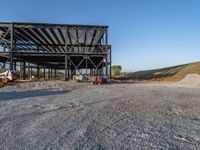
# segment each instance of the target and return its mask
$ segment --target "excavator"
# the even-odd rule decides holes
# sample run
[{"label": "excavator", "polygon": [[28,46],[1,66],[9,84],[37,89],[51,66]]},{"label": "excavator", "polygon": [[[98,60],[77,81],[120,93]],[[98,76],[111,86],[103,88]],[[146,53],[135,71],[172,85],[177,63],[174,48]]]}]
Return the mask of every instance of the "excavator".
[{"label": "excavator", "polygon": [[10,81],[13,81],[14,79],[13,72],[9,70],[4,71],[6,72],[0,73],[0,82],[6,83]]}]

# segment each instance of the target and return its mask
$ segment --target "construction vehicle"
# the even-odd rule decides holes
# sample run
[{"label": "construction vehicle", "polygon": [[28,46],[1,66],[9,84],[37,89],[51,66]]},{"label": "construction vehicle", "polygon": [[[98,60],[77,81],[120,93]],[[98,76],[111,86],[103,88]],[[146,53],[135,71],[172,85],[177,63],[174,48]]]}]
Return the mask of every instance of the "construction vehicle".
[{"label": "construction vehicle", "polygon": [[6,72],[0,73],[0,82],[2,82],[7,83],[5,82],[13,81],[14,80],[13,73],[12,71],[8,70],[4,71]]},{"label": "construction vehicle", "polygon": [[82,74],[84,75],[75,75],[73,76],[73,80],[79,82],[85,82],[83,81],[88,82],[90,82],[92,84],[98,84],[99,85],[100,84],[107,83],[107,77],[101,76],[89,76],[86,74]]},{"label": "construction vehicle", "polygon": [[79,82],[84,81],[88,81],[88,75],[86,74],[82,74],[84,75],[75,75],[73,76],[73,80]]},{"label": "construction vehicle", "polygon": [[93,76],[95,77],[91,77],[90,76],[89,81],[91,84],[96,84],[101,85],[99,84],[107,83],[107,77],[97,76]]}]

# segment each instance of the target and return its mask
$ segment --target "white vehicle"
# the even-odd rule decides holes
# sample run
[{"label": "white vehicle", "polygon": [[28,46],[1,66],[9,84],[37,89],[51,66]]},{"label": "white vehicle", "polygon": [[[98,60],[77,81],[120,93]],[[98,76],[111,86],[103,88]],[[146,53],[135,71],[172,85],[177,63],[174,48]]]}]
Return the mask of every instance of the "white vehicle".
[{"label": "white vehicle", "polygon": [[86,74],[82,74],[84,75],[74,75],[73,77],[73,81],[78,81],[76,82],[84,81],[88,81],[88,75]]},{"label": "white vehicle", "polygon": [[13,76],[13,72],[9,70],[6,71],[2,73],[0,73],[0,79],[1,81],[7,83],[5,82],[12,81],[14,80]]}]

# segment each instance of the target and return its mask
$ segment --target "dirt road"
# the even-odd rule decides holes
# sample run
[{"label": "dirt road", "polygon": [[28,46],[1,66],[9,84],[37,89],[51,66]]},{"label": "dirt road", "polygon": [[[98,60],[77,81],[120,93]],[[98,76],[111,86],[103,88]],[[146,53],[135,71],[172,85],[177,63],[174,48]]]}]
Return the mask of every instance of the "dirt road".
[{"label": "dirt road", "polygon": [[185,87],[172,84],[171,85],[158,83],[144,84],[114,84],[97,86],[85,84],[72,84],[59,81],[57,82],[50,81],[48,82],[39,82],[25,83],[21,85],[8,86],[0,89],[0,149],[143,149],[198,149],[200,145],[200,88]]}]

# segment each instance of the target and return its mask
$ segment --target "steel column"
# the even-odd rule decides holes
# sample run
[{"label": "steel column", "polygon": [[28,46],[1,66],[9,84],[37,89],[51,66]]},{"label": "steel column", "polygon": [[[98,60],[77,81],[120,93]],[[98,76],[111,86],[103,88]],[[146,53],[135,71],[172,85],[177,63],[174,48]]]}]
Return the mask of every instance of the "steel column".
[{"label": "steel column", "polygon": [[50,75],[52,79],[52,67],[50,70]]},{"label": "steel column", "polygon": [[54,78],[58,77],[56,75],[56,68],[54,71]]},{"label": "steel column", "polygon": [[30,79],[30,63],[28,63],[28,76]]},{"label": "steel column", "polygon": [[[68,55],[65,54],[64,60],[65,64],[65,78],[64,76],[65,80],[66,81],[67,81],[69,77],[69,69],[68,65],[69,67],[68,62]],[[69,36],[69,38],[70,38],[68,30],[69,30],[69,28],[65,28],[64,41],[65,39],[64,43],[65,41],[65,53],[69,52],[68,51],[67,42],[67,36]]]},{"label": "steel column", "polygon": [[86,58],[86,75],[88,72],[88,56],[86,56],[85,60]]},{"label": "steel column", "polygon": [[17,63],[16,65],[16,63],[18,62],[14,61],[14,70],[15,74],[17,69],[16,68]]},{"label": "steel column", "polygon": [[68,74],[68,55],[65,55],[65,80],[67,81],[69,77]]},{"label": "steel column", "polygon": [[32,66],[30,69],[30,81],[32,78]]},{"label": "steel column", "polygon": [[111,55],[112,53],[112,49],[110,47],[110,79],[112,76],[112,59]]},{"label": "steel column", "polygon": [[45,80],[45,66],[43,69],[43,77]]},{"label": "steel column", "polygon": [[71,78],[72,80],[72,77],[70,73],[70,66],[69,59],[67,64],[68,64],[67,68],[68,66],[68,78]]},{"label": "steel column", "polygon": [[[7,68],[6,67],[6,65],[4,61],[3,63],[3,69]],[[5,52],[5,44],[3,47],[3,52]]]},{"label": "steel column", "polygon": [[23,75],[22,74],[23,67],[22,69],[22,62],[20,60],[20,78],[21,80]]},{"label": "steel column", "polygon": [[48,69],[48,80],[50,77],[50,69]]},{"label": "steel column", "polygon": [[26,63],[27,62],[23,61],[23,75],[22,76],[23,80],[25,80],[26,70]]},{"label": "steel column", "polygon": [[40,71],[39,64],[37,64],[37,79],[41,78],[40,77]]},{"label": "steel column", "polygon": [[[105,38],[106,46],[106,50],[108,50],[108,28],[106,31],[106,38],[105,36],[106,40]],[[108,65],[107,62],[108,64],[107,58],[108,60],[108,54],[107,52],[106,61],[106,76],[108,76]],[[112,75],[111,72],[111,48],[110,50],[110,79]]]},{"label": "steel column", "polygon": [[10,29],[10,43],[11,41],[10,50],[10,70],[13,71],[13,54],[14,40],[14,25],[12,22]]},{"label": "steel column", "polygon": [[106,69],[105,67],[106,71],[106,75],[108,78],[108,55],[106,55],[106,63],[105,61],[106,67],[105,65]]}]

